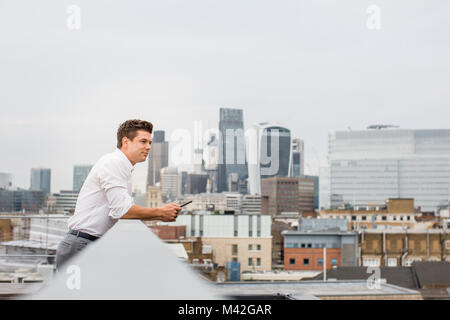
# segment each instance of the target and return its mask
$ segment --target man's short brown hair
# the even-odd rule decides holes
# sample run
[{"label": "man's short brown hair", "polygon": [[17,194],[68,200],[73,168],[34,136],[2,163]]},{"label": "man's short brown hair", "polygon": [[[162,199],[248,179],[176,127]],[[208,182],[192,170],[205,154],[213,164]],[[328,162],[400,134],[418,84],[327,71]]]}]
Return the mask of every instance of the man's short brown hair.
[{"label": "man's short brown hair", "polygon": [[122,146],[122,137],[126,137],[132,140],[136,137],[138,129],[139,130],[143,130],[149,132],[151,135],[153,128],[153,126],[151,122],[146,121],[142,120],[132,119],[133,120],[128,120],[121,124],[117,132],[117,147],[120,149]]}]

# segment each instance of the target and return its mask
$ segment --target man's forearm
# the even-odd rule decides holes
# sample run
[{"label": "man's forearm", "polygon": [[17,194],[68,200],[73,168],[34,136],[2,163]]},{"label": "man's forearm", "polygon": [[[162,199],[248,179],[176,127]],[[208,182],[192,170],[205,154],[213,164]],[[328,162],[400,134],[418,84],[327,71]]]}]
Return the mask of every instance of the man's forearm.
[{"label": "man's forearm", "polygon": [[121,219],[130,219],[151,220],[155,220],[160,219],[161,215],[161,209],[159,208],[148,208],[140,206],[134,205],[133,204],[129,210]]}]

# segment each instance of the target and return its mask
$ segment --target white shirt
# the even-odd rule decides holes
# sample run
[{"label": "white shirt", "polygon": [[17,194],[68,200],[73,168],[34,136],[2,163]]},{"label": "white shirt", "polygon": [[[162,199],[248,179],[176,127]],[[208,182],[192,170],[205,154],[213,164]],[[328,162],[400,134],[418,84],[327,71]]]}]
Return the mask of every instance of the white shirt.
[{"label": "white shirt", "polygon": [[130,209],[133,204],[132,193],[132,182],[131,177],[134,167],[125,155],[119,148],[115,151],[105,155],[94,165],[86,179],[80,191],[77,201],[74,214],[68,221],[68,225],[69,229],[73,229],[87,233],[99,237],[105,233]]}]

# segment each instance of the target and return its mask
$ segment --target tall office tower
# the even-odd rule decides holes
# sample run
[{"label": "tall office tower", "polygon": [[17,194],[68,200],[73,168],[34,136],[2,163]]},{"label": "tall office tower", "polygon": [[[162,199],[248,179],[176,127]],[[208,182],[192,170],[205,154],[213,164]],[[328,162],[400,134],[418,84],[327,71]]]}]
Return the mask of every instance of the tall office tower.
[{"label": "tall office tower", "polygon": [[304,175],[304,144],[303,140],[299,139],[293,139],[292,142],[292,150],[290,170],[289,176],[294,177],[299,177],[303,175]]},{"label": "tall office tower", "polygon": [[329,180],[323,184],[321,176],[321,188],[329,188],[322,193],[329,194],[331,207],[335,204],[332,200],[337,199],[345,203],[358,204],[384,203],[388,198],[414,198],[416,205],[421,207],[425,211],[433,211],[440,205],[448,203],[450,188],[450,129],[412,130],[399,129],[392,126],[376,125],[368,127],[365,131],[337,131],[329,134]]},{"label": "tall office tower", "polygon": [[175,200],[181,193],[181,177],[178,172],[177,168],[172,168],[166,167],[161,169],[161,188],[162,192],[163,200],[170,200],[168,199]]},{"label": "tall office tower", "polygon": [[[314,209],[318,209],[319,207],[319,176],[303,175],[299,178],[303,178],[312,179],[314,182]],[[299,185],[300,187],[300,184]]]},{"label": "tall office tower", "polygon": [[148,158],[148,168],[147,185],[151,186],[155,186],[160,180],[160,170],[163,168],[168,166],[169,150],[169,145],[168,141],[165,141],[165,131],[154,131],[153,136],[151,148]]},{"label": "tall office tower", "polygon": [[299,183],[298,181],[299,191],[299,212],[313,212],[315,207],[315,190],[316,180],[311,176],[302,176],[298,177]]},{"label": "tall office tower", "polygon": [[8,173],[4,173],[0,172],[0,189],[8,190],[9,189],[12,187],[12,175]]},{"label": "tall office tower", "polygon": [[216,193],[218,189],[218,157],[219,159],[218,150],[218,139],[216,135],[212,134],[209,138],[204,152],[205,154],[205,169],[207,173],[209,181],[207,192]]},{"label": "tall office tower", "polygon": [[276,124],[265,123],[261,123],[254,126],[249,137],[248,150],[249,176],[248,181],[249,191],[251,195],[261,194],[261,179],[273,177],[288,177],[291,161],[291,134],[289,129]]},{"label": "tall office tower", "polygon": [[179,174],[179,178],[181,182],[181,193],[182,195],[186,194],[187,186],[187,180],[188,172],[184,171],[181,171]]},{"label": "tall office tower", "polygon": [[195,194],[204,193],[207,191],[206,188],[208,180],[208,177],[206,173],[202,173],[196,174],[197,173],[192,173],[187,175],[186,184],[186,194]]},{"label": "tall office tower", "polygon": [[31,177],[30,190],[35,191],[43,191],[45,195],[46,194],[50,194],[51,190],[51,169],[47,168],[32,168],[31,171]]},{"label": "tall office tower", "polygon": [[246,157],[245,137],[243,121],[243,111],[240,109],[236,109],[220,108],[220,114],[219,129],[220,133],[219,142],[219,153],[218,176],[218,192],[228,191],[228,182],[232,173],[238,173],[238,180],[244,180],[248,177],[248,173]]},{"label": "tall office tower", "polygon": [[92,168],[92,165],[75,165],[73,171],[73,191],[80,191],[81,188],[89,173]]}]

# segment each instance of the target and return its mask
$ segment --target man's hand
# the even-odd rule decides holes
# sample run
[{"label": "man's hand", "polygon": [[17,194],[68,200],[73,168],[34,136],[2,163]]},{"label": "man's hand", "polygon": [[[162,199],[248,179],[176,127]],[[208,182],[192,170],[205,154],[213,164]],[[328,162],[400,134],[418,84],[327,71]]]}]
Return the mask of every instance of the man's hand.
[{"label": "man's hand", "polygon": [[161,212],[159,219],[160,220],[164,222],[171,222],[175,221],[178,216],[178,215],[182,208],[177,204],[173,203],[172,204],[168,204],[160,208],[160,214]]}]

